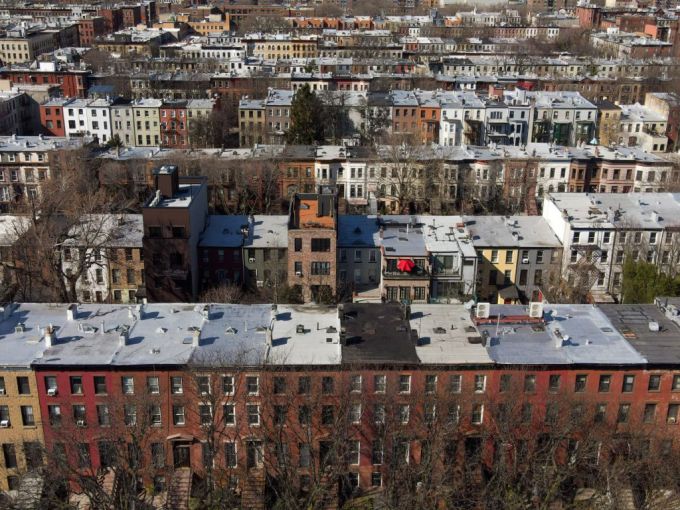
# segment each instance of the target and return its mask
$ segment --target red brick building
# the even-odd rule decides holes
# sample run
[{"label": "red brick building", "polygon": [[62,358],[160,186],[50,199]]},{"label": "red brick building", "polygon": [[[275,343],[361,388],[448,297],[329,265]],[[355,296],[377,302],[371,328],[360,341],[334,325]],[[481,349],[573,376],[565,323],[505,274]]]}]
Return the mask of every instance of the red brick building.
[{"label": "red brick building", "polygon": [[54,84],[60,86],[62,97],[78,97],[82,98],[86,97],[90,79],[91,71],[73,68],[65,65],[56,64],[51,62],[41,62],[37,69],[33,69],[26,66],[20,66],[4,67],[0,73],[0,78],[9,80],[14,84]]},{"label": "red brick building", "polygon": [[164,147],[184,149],[189,147],[189,127],[187,117],[187,100],[177,100],[175,101],[164,101],[160,109],[161,137],[161,142]]},{"label": "red brick building", "polygon": [[92,17],[82,18],[78,20],[78,31],[80,46],[91,46],[96,38],[109,32],[107,29],[107,20],[102,16]]},{"label": "red brick building", "polygon": [[62,137],[66,135],[63,108],[71,102],[71,99],[56,98],[48,101],[40,105],[39,109],[40,113],[40,122],[43,133],[48,136],[60,136]]}]

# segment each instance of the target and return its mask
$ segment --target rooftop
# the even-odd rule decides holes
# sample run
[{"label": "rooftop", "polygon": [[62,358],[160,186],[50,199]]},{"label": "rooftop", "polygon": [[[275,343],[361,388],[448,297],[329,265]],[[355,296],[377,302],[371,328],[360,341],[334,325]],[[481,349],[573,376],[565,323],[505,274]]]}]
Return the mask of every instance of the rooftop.
[{"label": "rooftop", "polygon": [[273,311],[272,332],[271,346],[267,356],[267,362],[271,364],[294,365],[332,365],[341,363],[340,328],[340,320],[335,306],[311,305],[278,305],[277,310]]},{"label": "rooftop", "polygon": [[598,308],[592,305],[550,304],[545,307],[543,319],[530,320],[528,307],[517,305],[490,305],[490,318],[477,326],[486,342],[487,351],[493,361],[500,364],[542,365],[586,365],[601,364],[608,365],[631,364],[644,364],[646,360],[619,332],[615,330],[605,314]]},{"label": "rooftop", "polygon": [[351,303],[338,308],[338,314],[342,317],[340,322],[344,336],[342,344],[342,363],[368,363],[372,364],[387,363],[398,363],[411,364],[418,363],[415,344],[417,333],[410,330],[407,309],[396,303],[377,304],[361,303]]},{"label": "rooftop", "polygon": [[287,249],[288,245],[287,235],[288,223],[288,215],[254,215],[250,224],[248,236],[244,242],[244,247],[261,248],[272,248]]},{"label": "rooftop", "polygon": [[248,217],[244,215],[209,215],[206,227],[201,234],[199,244],[203,247],[221,247],[234,248],[243,246],[244,236],[241,228],[249,226]]},{"label": "rooftop", "polygon": [[419,334],[416,349],[417,355],[421,362],[427,364],[485,363],[492,363],[485,347],[481,345],[481,337],[470,317],[470,311],[465,309],[463,305],[421,305],[413,304],[411,308],[410,327]]},{"label": "rooftop", "polygon": [[538,216],[465,216],[465,224],[470,232],[474,246],[478,248],[489,247],[509,247],[560,248],[561,244],[544,217]]}]

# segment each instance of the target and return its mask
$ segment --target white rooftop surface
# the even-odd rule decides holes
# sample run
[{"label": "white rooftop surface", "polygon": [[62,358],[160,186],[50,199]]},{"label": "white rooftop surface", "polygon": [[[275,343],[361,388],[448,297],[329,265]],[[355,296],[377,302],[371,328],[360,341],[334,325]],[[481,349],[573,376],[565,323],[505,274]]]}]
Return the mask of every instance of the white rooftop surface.
[{"label": "white rooftop surface", "polygon": [[457,216],[428,216],[420,215],[417,220],[425,224],[423,228],[425,245],[428,251],[435,253],[448,252],[459,252],[468,257],[476,257],[476,252],[467,228],[464,226],[458,226],[464,223],[463,217]]},{"label": "white rooftop surface", "polygon": [[509,218],[502,216],[465,216],[465,222],[470,232],[475,247],[521,247],[544,248],[560,248],[561,244],[545,218],[538,216],[513,216]]},{"label": "white rooftop surface", "polygon": [[143,243],[143,222],[141,214],[94,214],[83,217],[81,221],[70,229],[68,233],[68,238],[64,240],[62,244],[74,246],[84,245],[88,246],[103,245],[113,247],[141,247]]},{"label": "white rooftop surface", "polygon": [[416,352],[421,362],[427,364],[485,363],[491,363],[492,361],[487,351],[480,343],[470,344],[467,337],[479,337],[479,333],[470,319],[470,312],[461,305],[437,305],[433,304],[425,305],[412,304],[410,324],[412,330],[417,331],[419,340],[416,348]]},{"label": "white rooftop surface", "polygon": [[630,105],[619,105],[621,109],[621,120],[644,122],[667,122],[668,117],[646,106],[637,103]]},{"label": "white rooftop surface", "polygon": [[609,228],[618,227],[625,228],[662,229],[680,225],[680,193],[635,193],[619,194],[597,193],[554,193],[549,195],[549,199],[553,201],[558,209],[568,215],[568,222],[575,228],[591,228],[595,225],[599,228]]},{"label": "white rooftop surface", "polygon": [[191,184],[179,184],[177,192],[175,193],[173,197],[162,197],[158,202],[154,197],[145,207],[174,208],[178,208],[189,207],[194,196],[198,194],[203,184],[199,183],[193,183]]},{"label": "white rooftop surface", "polygon": [[286,249],[288,246],[288,215],[255,215],[254,220],[249,229],[249,234],[244,243],[244,247],[261,248],[275,248]]},{"label": "white rooftop surface", "polygon": [[379,246],[383,246],[385,251],[385,256],[411,256],[422,257],[427,254],[423,233],[422,227],[392,226],[384,228],[382,239],[377,231],[374,235],[375,242]]},{"label": "white rooftop surface", "polygon": [[[267,358],[268,364],[295,365],[326,365],[339,364],[341,360],[341,347],[339,339],[340,325],[337,308],[320,305],[279,305],[276,315],[276,319],[273,323],[272,342]],[[297,333],[298,325],[303,325],[305,333]]]},{"label": "white rooftop surface", "polygon": [[[487,350],[493,362],[501,364],[544,365],[637,364],[643,364],[647,362],[618,331],[598,308],[592,305],[560,305],[546,304],[544,310],[544,324],[498,324],[494,322],[490,324],[477,326],[480,332],[488,335]],[[498,313],[505,315],[528,315],[528,307],[519,305],[491,305],[491,317],[497,317]]]},{"label": "white rooftop surface", "polygon": [[240,247],[243,243],[244,237],[241,232],[241,228],[248,225],[248,217],[244,215],[209,215],[206,227],[201,234],[199,244],[204,247]]}]

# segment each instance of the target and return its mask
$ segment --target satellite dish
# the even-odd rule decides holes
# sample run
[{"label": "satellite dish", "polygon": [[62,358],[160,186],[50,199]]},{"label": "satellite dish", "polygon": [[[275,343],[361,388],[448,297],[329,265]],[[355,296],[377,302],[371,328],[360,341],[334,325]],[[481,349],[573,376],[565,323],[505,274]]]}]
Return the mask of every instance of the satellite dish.
[{"label": "satellite dish", "polygon": [[475,301],[471,299],[472,300],[470,300],[464,304],[464,309],[466,310],[470,310],[474,307],[475,303]]}]

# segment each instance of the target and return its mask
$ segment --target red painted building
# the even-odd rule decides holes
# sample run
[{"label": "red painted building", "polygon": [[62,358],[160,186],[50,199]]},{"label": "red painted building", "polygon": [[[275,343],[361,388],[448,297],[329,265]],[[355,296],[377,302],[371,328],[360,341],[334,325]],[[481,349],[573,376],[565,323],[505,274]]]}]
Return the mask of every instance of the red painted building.
[{"label": "red painted building", "polygon": [[63,108],[72,101],[70,99],[56,98],[48,101],[39,106],[41,128],[44,135],[51,136],[60,136],[62,137],[66,135],[65,129],[65,125]]},{"label": "red painted building", "polygon": [[80,46],[91,46],[96,38],[108,33],[107,26],[107,20],[102,16],[97,16],[95,17],[81,18],[78,22],[78,30]]},{"label": "red painted building", "polygon": [[9,80],[14,84],[52,84],[59,85],[61,89],[61,93],[63,97],[78,97],[82,98],[86,97],[91,71],[73,68],[71,68],[50,62],[41,62],[38,69],[34,69],[24,66],[5,67],[0,72],[0,78]]},{"label": "red painted building", "polygon": [[161,142],[164,147],[181,149],[188,148],[189,144],[189,127],[187,117],[187,100],[178,100],[176,101],[164,101],[160,108],[161,134]]}]

